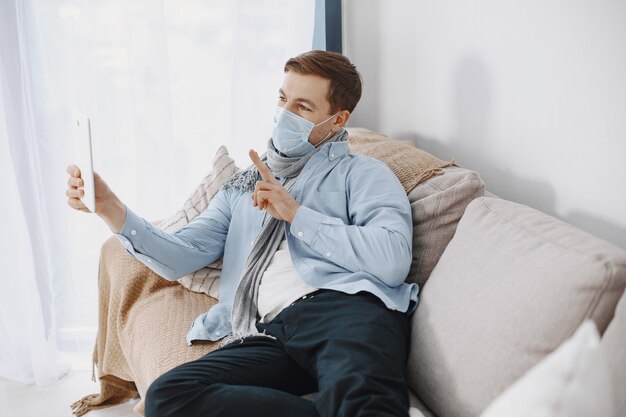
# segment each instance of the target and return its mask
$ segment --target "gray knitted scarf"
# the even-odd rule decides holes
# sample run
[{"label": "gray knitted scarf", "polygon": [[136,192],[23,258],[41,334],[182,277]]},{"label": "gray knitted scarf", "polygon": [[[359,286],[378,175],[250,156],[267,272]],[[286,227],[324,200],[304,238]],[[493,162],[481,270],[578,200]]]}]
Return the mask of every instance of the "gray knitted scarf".
[{"label": "gray knitted scarf", "polygon": [[[224,346],[235,341],[243,341],[244,337],[259,336],[273,337],[264,333],[259,333],[256,327],[258,292],[262,276],[280,244],[284,236],[285,226],[284,221],[273,218],[266,212],[266,217],[260,232],[255,241],[245,264],[240,281],[234,296],[231,317],[232,333],[221,341],[220,346]],[[267,151],[261,158],[269,167],[273,175],[279,179],[284,187],[289,191],[300,173],[310,158],[320,150],[322,144],[317,145],[315,151],[301,157],[287,157],[276,150],[271,139],[269,139]],[[244,192],[254,190],[255,182],[262,179],[256,167],[252,164],[245,170],[234,175],[223,185],[223,189],[236,188]],[[347,133],[346,129],[342,129],[325,142],[342,141],[347,140]]]}]

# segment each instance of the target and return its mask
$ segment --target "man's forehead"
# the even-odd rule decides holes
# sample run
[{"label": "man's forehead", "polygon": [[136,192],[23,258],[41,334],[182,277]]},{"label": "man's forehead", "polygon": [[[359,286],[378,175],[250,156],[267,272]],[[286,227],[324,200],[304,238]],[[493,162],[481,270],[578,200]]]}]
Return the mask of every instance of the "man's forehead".
[{"label": "man's forehead", "polygon": [[330,107],[328,100],[328,94],[330,86],[330,80],[316,75],[308,74],[301,74],[293,71],[289,71],[285,73],[283,82],[280,90],[291,100],[303,99],[315,103],[318,108],[322,109]]}]

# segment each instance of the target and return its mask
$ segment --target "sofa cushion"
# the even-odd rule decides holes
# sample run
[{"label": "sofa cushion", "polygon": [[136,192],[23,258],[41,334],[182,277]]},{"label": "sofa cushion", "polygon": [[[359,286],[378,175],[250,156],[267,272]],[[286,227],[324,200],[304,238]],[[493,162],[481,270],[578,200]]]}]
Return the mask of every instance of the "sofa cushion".
[{"label": "sofa cushion", "polygon": [[426,282],[432,271],[455,232],[457,225],[467,206],[474,199],[484,195],[485,189],[484,183],[477,172],[459,167],[451,167],[443,169],[443,174],[434,176],[414,188],[408,195],[411,206],[413,225],[413,255],[411,267],[407,280],[421,285]]},{"label": "sofa cushion", "polygon": [[592,320],[585,320],[573,336],[531,369],[519,380],[509,387],[488,406],[480,417],[525,417],[532,416],[555,417],[614,417],[613,400],[613,392],[607,362],[599,347],[600,338]]},{"label": "sofa cushion", "polygon": [[626,283],[626,251],[532,208],[502,199],[479,197],[468,205],[455,233],[421,292],[420,304],[412,319],[412,342],[408,366],[408,378],[410,386],[434,414],[448,417],[477,416],[494,398],[570,336],[586,318],[592,318],[601,334],[606,329]]},{"label": "sofa cushion", "polygon": [[[180,209],[157,226],[168,233],[172,233],[184,226],[205,210],[211,200],[230,176],[241,170],[230,156],[225,146],[220,146],[213,159],[210,171],[191,194]],[[221,274],[222,257],[211,264],[183,277],[178,280],[181,285],[194,292],[205,293],[215,298],[219,297],[219,278]]]},{"label": "sofa cushion", "polygon": [[609,365],[615,394],[615,410],[620,411],[616,415],[622,416],[626,415],[626,291],[622,296],[616,309],[614,317],[606,330],[601,341],[601,348]]}]

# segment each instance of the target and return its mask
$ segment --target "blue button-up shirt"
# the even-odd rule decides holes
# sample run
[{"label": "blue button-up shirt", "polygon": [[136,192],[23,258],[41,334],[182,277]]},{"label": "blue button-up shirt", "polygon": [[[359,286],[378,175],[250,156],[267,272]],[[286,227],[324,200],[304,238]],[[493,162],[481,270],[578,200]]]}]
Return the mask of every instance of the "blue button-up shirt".
[{"label": "blue button-up shirt", "polygon": [[[350,294],[365,290],[379,297],[389,309],[411,313],[417,306],[418,285],[404,282],[410,269],[412,248],[412,221],[410,205],[406,194],[398,179],[384,163],[371,157],[349,153],[349,142],[327,142],[305,165],[290,191],[295,200],[301,204],[291,224],[285,223],[285,233],[292,262],[300,277],[312,287],[335,290]],[[165,279],[176,280],[209,264],[223,256],[219,300],[210,310],[196,318],[187,336],[187,341],[221,339],[231,332],[230,316],[234,297],[247,257],[262,226],[265,213],[252,205],[251,193],[230,188],[218,192],[205,210],[189,223],[173,233],[166,233],[128,209],[123,227],[117,235],[129,253]]]}]

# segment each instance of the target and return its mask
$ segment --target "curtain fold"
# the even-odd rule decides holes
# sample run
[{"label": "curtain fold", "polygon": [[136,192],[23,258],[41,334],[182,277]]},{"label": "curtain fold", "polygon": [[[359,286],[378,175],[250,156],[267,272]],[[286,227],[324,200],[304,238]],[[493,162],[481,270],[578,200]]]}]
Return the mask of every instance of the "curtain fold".
[{"label": "curtain fold", "polygon": [[31,70],[37,65],[27,44],[37,45],[37,34],[27,29],[27,4],[19,2],[3,2],[0,17],[3,30],[0,42],[0,86],[3,118],[0,127],[0,137],[2,141],[2,204],[0,214],[5,221],[6,229],[2,239],[2,251],[3,289],[0,302],[2,310],[0,333],[0,375],[22,382],[43,384],[54,382],[67,371],[67,365],[60,363],[56,348],[56,338],[58,290],[67,282],[57,277],[69,271],[63,249],[56,238],[58,229],[63,227],[62,217],[56,221],[61,208],[51,206],[46,199],[48,187],[52,185],[47,172],[51,167],[47,153],[51,149],[50,136],[41,131],[47,126],[46,120],[37,121],[45,111],[40,102],[33,100],[33,89],[45,95],[47,91],[39,86]]},{"label": "curtain fold", "polygon": [[240,166],[248,166],[247,151],[251,146],[262,152],[271,131],[272,118],[285,60],[310,48],[313,30],[314,1],[282,2],[274,0],[203,1],[147,0],[9,0],[0,2],[0,213],[5,222],[5,230],[0,236],[0,254],[3,290],[0,294],[0,376],[39,385],[58,380],[71,365],[88,367],[97,318],[97,269],[100,246],[112,233],[96,215],[76,212],[67,206],[65,167],[73,161],[71,110],[75,108],[91,117],[95,169],[127,205],[148,219],[164,218],[177,210],[207,171],[217,147],[225,143]]}]

